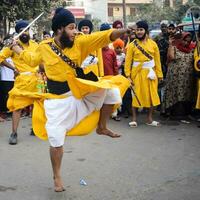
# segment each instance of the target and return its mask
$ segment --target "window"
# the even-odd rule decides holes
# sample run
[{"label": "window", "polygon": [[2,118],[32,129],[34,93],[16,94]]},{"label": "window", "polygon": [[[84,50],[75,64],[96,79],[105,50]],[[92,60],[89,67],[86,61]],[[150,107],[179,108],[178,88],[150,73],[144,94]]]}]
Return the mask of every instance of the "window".
[{"label": "window", "polygon": [[114,17],[113,16],[113,8],[112,7],[108,7],[108,16]]},{"label": "window", "polygon": [[130,14],[131,16],[135,16],[136,14],[136,8],[132,7],[130,9]]}]

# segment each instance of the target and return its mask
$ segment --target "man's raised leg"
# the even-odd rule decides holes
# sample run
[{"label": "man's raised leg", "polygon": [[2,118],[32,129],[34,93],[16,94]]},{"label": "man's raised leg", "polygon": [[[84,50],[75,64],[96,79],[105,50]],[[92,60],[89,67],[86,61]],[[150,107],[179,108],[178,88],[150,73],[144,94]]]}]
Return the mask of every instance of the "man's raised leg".
[{"label": "man's raised leg", "polygon": [[96,130],[97,134],[110,136],[111,137],[116,138],[122,136],[120,135],[115,133],[107,128],[107,122],[109,119],[113,111],[113,105],[108,104],[104,104],[101,109],[100,112],[100,117],[97,129]]}]

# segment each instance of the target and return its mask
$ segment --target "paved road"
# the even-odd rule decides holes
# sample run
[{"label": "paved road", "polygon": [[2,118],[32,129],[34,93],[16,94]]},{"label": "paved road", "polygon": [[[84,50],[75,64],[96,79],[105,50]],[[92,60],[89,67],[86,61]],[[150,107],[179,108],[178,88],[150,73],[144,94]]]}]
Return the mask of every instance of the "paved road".
[{"label": "paved road", "polygon": [[[123,135],[120,139],[114,139],[104,136],[100,136],[94,133],[84,137],[67,137],[65,145],[65,151],[63,161],[63,177],[66,187],[66,192],[60,193],[53,192],[53,184],[49,158],[48,153],[48,143],[29,135],[29,131],[31,126],[31,120],[28,118],[21,121],[19,132],[19,144],[15,146],[11,146],[7,144],[8,137],[11,127],[11,121],[0,124],[0,200],[102,200],[200,200],[200,132],[195,123],[187,124],[175,124],[167,123],[158,128],[149,127],[142,122],[143,114],[140,119],[139,127],[130,129],[127,125],[129,119],[124,119],[120,122],[110,121],[109,126]],[[81,186],[78,181],[82,178],[87,182],[88,186]]]}]

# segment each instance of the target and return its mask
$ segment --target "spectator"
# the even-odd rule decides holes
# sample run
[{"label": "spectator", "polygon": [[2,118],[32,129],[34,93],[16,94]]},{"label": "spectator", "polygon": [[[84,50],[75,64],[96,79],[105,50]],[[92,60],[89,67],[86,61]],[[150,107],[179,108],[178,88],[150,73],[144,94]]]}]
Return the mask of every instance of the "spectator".
[{"label": "spectator", "polygon": [[193,73],[194,75],[193,60],[193,50],[191,46],[192,37],[190,33],[183,33],[180,41],[178,42],[172,35],[169,39],[168,58],[168,70],[166,79],[165,98],[165,107],[167,111],[173,118],[177,119],[186,120],[191,111],[191,107],[193,98],[193,90],[194,86],[193,82],[194,80]]}]

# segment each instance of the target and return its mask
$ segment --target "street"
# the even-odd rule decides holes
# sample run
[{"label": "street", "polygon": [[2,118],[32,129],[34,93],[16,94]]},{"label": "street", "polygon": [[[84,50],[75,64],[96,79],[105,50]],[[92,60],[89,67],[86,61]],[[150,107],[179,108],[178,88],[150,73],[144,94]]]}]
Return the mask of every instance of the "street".
[{"label": "street", "polygon": [[[128,128],[129,119],[122,118],[122,122],[116,122],[110,119],[109,127],[122,134],[122,138],[113,139],[106,136],[101,136],[94,133],[84,137],[67,137],[64,149],[64,156],[62,166],[63,180],[67,191],[60,193],[53,192],[53,179],[48,150],[49,145],[47,141],[42,141],[35,137],[29,135],[31,124],[31,118],[26,118],[21,120],[18,134],[19,139],[18,144],[14,146],[8,145],[8,137],[11,131],[11,120],[0,124],[0,200],[103,200],[200,200],[200,133],[195,122],[188,124],[164,122],[162,126],[157,128],[145,125],[144,120],[145,115],[140,114],[138,128]],[[84,179],[88,186],[80,185],[80,179]]]}]

